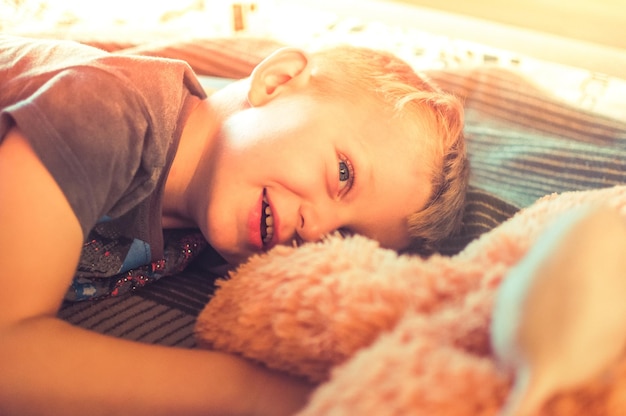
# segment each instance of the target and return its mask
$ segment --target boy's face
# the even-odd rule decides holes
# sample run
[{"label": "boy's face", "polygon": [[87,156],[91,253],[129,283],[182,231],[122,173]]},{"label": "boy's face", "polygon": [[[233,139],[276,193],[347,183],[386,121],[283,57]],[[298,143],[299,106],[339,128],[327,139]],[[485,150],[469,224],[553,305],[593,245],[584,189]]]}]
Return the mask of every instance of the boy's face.
[{"label": "boy's face", "polygon": [[[416,124],[411,129],[370,103],[355,102],[350,105],[305,94],[295,93],[274,99],[262,106],[246,108],[227,119],[220,132],[218,143],[211,156],[205,231],[210,244],[230,263],[237,264],[253,254],[262,252],[278,244],[317,240],[336,230],[361,234],[377,240],[386,248],[403,249],[409,242],[406,218],[426,204],[431,191],[429,166],[431,154],[423,144],[428,140]],[[414,137],[407,137],[409,130]]]}]

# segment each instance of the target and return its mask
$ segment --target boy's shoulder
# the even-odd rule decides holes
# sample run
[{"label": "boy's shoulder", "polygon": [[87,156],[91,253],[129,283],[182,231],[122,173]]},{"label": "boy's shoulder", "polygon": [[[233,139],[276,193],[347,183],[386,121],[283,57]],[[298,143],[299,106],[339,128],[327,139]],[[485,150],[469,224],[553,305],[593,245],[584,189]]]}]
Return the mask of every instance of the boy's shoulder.
[{"label": "boy's shoulder", "polygon": [[[127,88],[141,90],[146,97],[152,94],[160,95],[175,94],[180,97],[180,88],[186,88],[194,95],[204,98],[204,91],[189,65],[184,61],[121,53],[111,53],[95,47],[69,40],[41,39],[7,35],[0,35],[0,72],[8,72],[1,77],[5,80],[9,77],[18,84],[20,79],[25,78],[31,83],[37,84],[36,79],[46,80],[66,71],[71,70],[85,77],[103,76],[107,74]],[[89,71],[94,68],[98,71]]]},{"label": "boy's shoulder", "polygon": [[0,113],[4,120],[12,120],[4,126],[0,125],[0,139],[6,132],[1,131],[14,125],[23,132],[43,163],[59,184],[70,202],[84,230],[88,231],[103,214],[112,215],[124,212],[139,199],[152,192],[168,159],[181,114],[193,91],[189,87],[192,74],[184,62],[134,56],[113,55],[101,50],[73,42],[2,37],[0,43]]}]

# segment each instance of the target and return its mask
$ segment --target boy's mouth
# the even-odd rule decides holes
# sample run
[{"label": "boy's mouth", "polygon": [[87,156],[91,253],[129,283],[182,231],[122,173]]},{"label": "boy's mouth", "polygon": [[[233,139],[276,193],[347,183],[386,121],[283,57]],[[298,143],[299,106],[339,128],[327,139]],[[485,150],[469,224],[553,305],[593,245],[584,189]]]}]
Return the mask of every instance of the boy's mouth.
[{"label": "boy's mouth", "polygon": [[267,199],[265,188],[263,194],[261,216],[260,226],[261,238],[264,246],[270,245],[274,236],[274,220],[272,211]]}]

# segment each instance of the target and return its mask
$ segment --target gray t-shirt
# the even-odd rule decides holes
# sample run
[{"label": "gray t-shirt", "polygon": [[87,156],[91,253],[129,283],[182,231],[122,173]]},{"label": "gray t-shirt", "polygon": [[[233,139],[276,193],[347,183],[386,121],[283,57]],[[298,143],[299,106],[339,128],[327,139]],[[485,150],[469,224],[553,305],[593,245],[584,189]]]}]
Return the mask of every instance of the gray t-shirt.
[{"label": "gray t-shirt", "polygon": [[94,229],[107,238],[123,237],[129,242],[128,253],[111,265],[111,269],[102,271],[105,276],[163,258],[163,231],[161,227],[161,196],[166,175],[172,161],[186,119],[194,103],[206,96],[189,65],[181,61],[110,53],[70,41],[36,40],[0,35],[0,142],[13,125],[19,127],[66,196],[82,227],[86,240]]}]

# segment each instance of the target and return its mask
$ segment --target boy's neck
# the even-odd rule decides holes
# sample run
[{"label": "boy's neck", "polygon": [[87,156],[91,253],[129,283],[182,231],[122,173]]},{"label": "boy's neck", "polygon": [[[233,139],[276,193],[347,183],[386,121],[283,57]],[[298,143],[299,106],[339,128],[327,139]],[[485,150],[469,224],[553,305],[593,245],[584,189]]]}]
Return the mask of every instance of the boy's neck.
[{"label": "boy's neck", "polygon": [[209,100],[205,99],[199,102],[190,114],[185,124],[176,153],[166,181],[162,207],[162,224],[164,228],[178,228],[195,227],[196,225],[188,210],[189,200],[188,190],[195,173],[205,151],[212,143],[218,129],[218,120],[209,104]]}]

